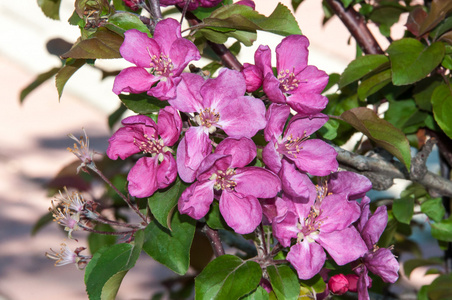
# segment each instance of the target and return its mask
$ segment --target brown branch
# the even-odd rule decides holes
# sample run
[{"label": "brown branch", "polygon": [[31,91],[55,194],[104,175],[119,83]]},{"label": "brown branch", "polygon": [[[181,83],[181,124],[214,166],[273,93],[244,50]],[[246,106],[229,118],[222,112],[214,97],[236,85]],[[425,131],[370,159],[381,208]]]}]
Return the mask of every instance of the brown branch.
[{"label": "brown branch", "polygon": [[219,235],[217,231],[211,228],[206,224],[202,229],[202,232],[205,233],[211,244],[214,252],[215,257],[217,257],[225,254]]},{"label": "brown branch", "polygon": [[335,14],[337,15],[355,39],[365,54],[384,54],[378,43],[366,25],[362,16],[354,10],[352,6],[349,6],[346,10],[339,0],[325,0]]},{"label": "brown branch", "polygon": [[[220,58],[224,66],[226,66],[226,67],[234,70],[241,71],[243,68],[242,64],[238,61],[236,57],[231,53],[227,47],[222,44],[217,44],[210,41],[206,41],[211,48]],[[191,12],[187,12],[186,14],[186,18],[190,25],[190,26],[194,26],[198,25],[202,22],[194,16]]]},{"label": "brown branch", "polygon": [[440,195],[447,196],[452,196],[452,181],[446,179],[425,169],[421,165],[425,164],[427,150],[419,152],[422,157],[414,158],[412,162],[412,171],[410,175],[403,164],[397,161],[388,161],[384,159],[360,155],[343,149],[332,144],[338,154],[337,159],[341,167],[360,173],[366,176],[372,181],[374,189],[381,190],[389,188],[393,185],[393,179],[399,178],[414,181],[424,186],[432,196],[437,197]]}]

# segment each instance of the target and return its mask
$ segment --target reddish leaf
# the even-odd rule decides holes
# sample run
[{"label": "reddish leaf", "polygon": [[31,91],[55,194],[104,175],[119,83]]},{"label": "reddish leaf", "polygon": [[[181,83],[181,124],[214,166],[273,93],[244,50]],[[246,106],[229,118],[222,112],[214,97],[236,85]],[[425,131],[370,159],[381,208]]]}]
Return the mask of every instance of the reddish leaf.
[{"label": "reddish leaf", "polygon": [[109,30],[105,29],[98,29],[98,31],[96,32],[87,39],[77,41],[71,49],[67,52],[62,55],[62,58],[91,59],[102,59],[121,58],[121,54],[119,53],[119,49],[123,42],[123,37]]}]

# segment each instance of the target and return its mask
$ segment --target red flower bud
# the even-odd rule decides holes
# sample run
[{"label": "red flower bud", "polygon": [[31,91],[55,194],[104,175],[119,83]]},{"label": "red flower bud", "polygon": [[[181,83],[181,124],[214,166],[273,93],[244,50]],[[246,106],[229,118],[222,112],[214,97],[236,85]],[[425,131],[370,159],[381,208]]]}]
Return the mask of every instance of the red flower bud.
[{"label": "red flower bud", "polygon": [[349,288],[349,283],[346,277],[342,274],[338,274],[333,276],[332,276],[328,282],[328,286],[330,291],[335,294],[337,295],[341,295],[347,292]]},{"label": "red flower bud", "polygon": [[359,277],[357,275],[353,274],[348,274],[344,276],[347,278],[349,285],[349,291],[353,292],[357,292],[357,285]]}]

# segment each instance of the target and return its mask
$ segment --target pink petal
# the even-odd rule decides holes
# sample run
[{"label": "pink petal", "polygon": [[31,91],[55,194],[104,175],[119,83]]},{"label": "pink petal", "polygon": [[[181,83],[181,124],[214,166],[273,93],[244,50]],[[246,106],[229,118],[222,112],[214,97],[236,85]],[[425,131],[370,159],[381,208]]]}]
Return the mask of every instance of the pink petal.
[{"label": "pink petal", "polygon": [[151,196],[158,188],[157,177],[158,161],[157,156],[152,158],[150,157],[143,157],[139,159],[129,172],[127,179],[129,182],[128,188],[130,195],[135,196],[133,197],[143,198]]},{"label": "pink petal", "polygon": [[237,186],[235,188],[236,191],[245,195],[251,195],[257,198],[271,198],[276,196],[281,189],[281,183],[279,178],[272,172],[263,168],[257,167],[247,167],[236,169],[236,174],[231,178],[236,182]]},{"label": "pink petal", "polygon": [[328,233],[320,232],[316,240],[329,254],[335,261],[339,265],[344,265],[357,259],[363,256],[367,251],[367,247],[355,227],[352,226],[341,231],[336,231]]},{"label": "pink petal", "polygon": [[286,97],[280,88],[280,83],[278,79],[272,74],[274,73],[267,73],[264,78],[263,86],[263,90],[268,97],[270,101],[275,102],[273,103],[285,104],[286,102]]},{"label": "pink petal", "polygon": [[322,95],[313,93],[301,93],[299,94],[294,94],[287,97],[287,102],[291,107],[293,109],[299,113],[306,114],[315,114],[321,111],[325,108],[328,103],[328,98]]},{"label": "pink petal", "polygon": [[260,223],[262,219],[262,209],[260,203],[255,197],[242,195],[238,193],[224,190],[221,196],[219,204],[220,211],[227,224],[236,232],[240,234],[247,234],[253,232]]},{"label": "pink petal", "polygon": [[327,122],[329,118],[325,114],[317,113],[319,114],[311,115],[297,114],[291,119],[288,125],[284,136],[291,136],[294,138],[299,137],[301,138],[309,136],[318,130]]},{"label": "pink petal", "polygon": [[158,120],[158,134],[160,135],[166,146],[171,146],[175,144],[179,138],[182,128],[182,122],[181,118],[179,114],[175,109],[170,106],[167,106],[159,111]]},{"label": "pink petal", "polygon": [[200,112],[204,108],[202,104],[202,99],[201,94],[198,92],[205,81],[200,75],[189,73],[184,73],[180,76],[182,78],[177,87],[177,94],[175,98],[168,100],[169,104],[173,107],[180,111],[189,113],[196,112]]},{"label": "pink petal", "polygon": [[[308,204],[309,208],[313,204],[317,194],[315,186],[307,175],[303,173],[296,169],[294,165],[286,160],[282,160],[282,167],[279,173],[281,179],[283,191],[298,203],[304,204]],[[300,217],[305,217],[304,215],[300,215]]]},{"label": "pink petal", "polygon": [[314,176],[324,176],[328,175],[332,172],[337,171],[338,163],[336,159],[337,153],[331,146],[324,142],[316,139],[311,139],[313,140],[308,140],[302,143],[302,150],[298,153],[296,158],[291,158],[299,169],[310,174]]},{"label": "pink petal", "polygon": [[262,72],[257,66],[246,63],[245,62],[242,72],[245,78],[246,87],[246,91],[250,93],[255,91],[261,87],[263,82],[263,76]]},{"label": "pink petal", "polygon": [[362,175],[353,172],[345,171],[332,173],[328,182],[328,191],[335,194],[342,193],[346,194],[349,200],[355,200],[364,197],[366,193],[372,188],[372,184],[368,178]]},{"label": "pink petal", "polygon": [[200,60],[201,56],[196,46],[190,41],[184,38],[179,38],[172,44],[170,52],[169,52],[171,60],[174,66],[173,72],[175,76],[179,76],[190,62],[194,60]]},{"label": "pink petal", "polygon": [[266,141],[276,140],[282,135],[284,128],[286,122],[290,114],[290,106],[283,104],[278,104],[274,103],[269,106],[266,115],[267,125],[264,130],[264,136]]},{"label": "pink petal", "polygon": [[269,47],[268,46],[260,45],[256,51],[254,56],[255,64],[262,72],[264,78],[270,72],[273,76],[273,71],[271,63],[271,51]]},{"label": "pink petal", "polygon": [[201,182],[197,181],[186,189],[185,189],[180,198],[178,202],[178,208],[180,213],[189,215],[191,217],[198,220],[203,217],[208,213],[211,204],[214,198],[214,193],[213,189],[214,181],[209,181]]},{"label": "pink petal", "polygon": [[281,156],[277,151],[275,147],[275,143],[271,141],[264,147],[262,154],[263,161],[266,167],[277,174],[280,171],[281,167]]},{"label": "pink petal", "polygon": [[176,96],[176,87],[179,82],[180,82],[181,78],[179,77],[164,77],[162,76],[157,78],[161,81],[159,81],[156,86],[151,87],[147,93],[149,95],[158,99],[162,101],[164,101],[175,98]]},{"label": "pink petal", "polygon": [[140,67],[130,67],[122,70],[115,78],[113,88],[113,92],[118,95],[122,92],[125,92],[137,94],[144,92],[146,92],[151,88],[153,84],[160,79],[151,74],[144,69]]},{"label": "pink petal", "polygon": [[298,74],[302,70],[306,68],[308,60],[308,49],[309,43],[308,39],[304,36],[298,35],[290,35],[282,40],[280,44],[276,48],[277,68],[278,72],[288,70],[293,73]]},{"label": "pink petal", "polygon": [[305,280],[309,279],[318,274],[323,266],[326,259],[326,255],[324,251],[321,246],[314,242],[309,243],[309,242],[305,240],[297,243],[291,247],[286,259],[289,261],[296,270],[299,278]]},{"label": "pink petal", "polygon": [[232,159],[228,167],[235,168],[239,167],[243,167],[247,165],[253,161],[256,156],[257,152],[256,146],[252,140],[244,137],[239,139],[231,138],[227,138],[219,143],[215,150],[215,154],[222,155],[231,155]]},{"label": "pink petal", "polygon": [[160,47],[156,41],[148,37],[148,35],[135,29],[130,29],[132,30],[127,30],[124,34],[124,41],[120,48],[120,52],[123,58],[139,67],[145,68],[149,68],[152,61],[151,58],[152,55],[159,57],[160,53]]},{"label": "pink petal", "polygon": [[243,75],[239,72],[234,70],[226,69],[222,69],[217,77],[213,79],[208,79],[201,88],[200,90],[203,100],[203,106],[206,108],[211,108],[220,110],[220,106],[224,106],[229,105],[229,101],[236,98],[244,95],[246,91],[246,86]]},{"label": "pink petal", "polygon": [[359,205],[354,201],[348,201],[345,195],[339,194],[334,194],[326,196],[322,201],[320,207],[321,211],[320,218],[322,218],[321,232],[328,232],[339,231],[349,227],[353,223],[360,217],[361,211]]},{"label": "pink petal", "polygon": [[163,160],[158,167],[157,172],[157,177],[158,187],[159,189],[163,189],[167,187],[172,183],[173,183],[177,176],[177,167],[176,162],[174,158],[171,153],[167,152],[164,154],[164,158]]},{"label": "pink petal", "polygon": [[294,93],[311,93],[320,94],[328,83],[329,77],[326,72],[323,71],[314,66],[308,66],[295,76],[301,81],[298,86]]},{"label": "pink petal", "polygon": [[172,44],[179,38],[181,38],[181,27],[178,21],[172,18],[168,18],[160,21],[156,25],[153,38],[157,43],[160,47],[163,53],[169,55]]},{"label": "pink petal", "polygon": [[289,210],[289,207],[284,206],[288,204],[284,200],[280,200],[275,203],[277,208],[278,214],[273,220],[272,226],[274,235],[281,244],[285,247],[289,247],[291,244],[291,238],[297,238],[297,235],[299,232],[297,225],[299,223],[299,219],[297,215],[293,212]]}]

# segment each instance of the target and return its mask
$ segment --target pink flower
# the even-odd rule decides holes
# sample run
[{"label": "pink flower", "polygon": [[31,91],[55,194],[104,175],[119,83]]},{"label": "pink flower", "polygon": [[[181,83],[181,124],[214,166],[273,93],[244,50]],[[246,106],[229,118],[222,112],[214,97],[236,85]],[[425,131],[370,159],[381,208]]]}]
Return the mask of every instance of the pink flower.
[{"label": "pink flower", "polygon": [[[136,67],[130,67],[123,70],[116,76],[113,88],[113,93],[120,94],[121,92],[138,93],[147,92],[148,95],[155,97],[161,100],[167,100],[175,97],[176,90],[176,86],[180,80],[180,75],[189,62],[200,58],[199,52],[194,44],[181,36],[180,24],[175,19],[166,19],[157,23],[153,38],[149,38],[147,34],[134,29],[129,30],[125,32],[125,38],[120,50],[121,55],[128,61],[136,65]],[[150,69],[149,73],[146,69]]]},{"label": "pink flower", "polygon": [[263,150],[263,161],[268,168],[276,173],[280,171],[283,158],[295,164],[299,170],[303,171],[315,176],[325,176],[337,170],[338,164],[336,159],[337,153],[330,145],[318,139],[309,139],[310,135],[322,127],[328,120],[327,116],[319,113],[311,116],[298,114],[291,118],[284,133],[283,132],[284,125],[290,113],[290,109],[287,105],[275,104],[271,104],[266,115],[268,122],[264,132],[264,137],[269,142]]},{"label": "pink flower", "polygon": [[175,179],[177,175],[176,163],[170,147],[176,143],[180,135],[182,126],[182,121],[177,111],[171,107],[167,106],[159,112],[158,121],[158,126],[151,118],[142,115],[132,116],[122,120],[123,127],[117,130],[109,140],[109,146],[107,150],[108,157],[114,160],[118,158],[124,159],[136,153],[143,153],[146,155],[141,157],[131,169],[127,178],[129,182],[128,188],[131,195],[140,198],[151,196],[157,189],[161,189],[170,185]]},{"label": "pink flower", "polygon": [[168,101],[172,107],[189,114],[193,123],[197,125],[189,128],[178,147],[177,156],[178,171],[181,179],[187,182],[194,182],[195,174],[203,159],[212,152],[212,148],[209,135],[220,129],[230,137],[238,138],[243,137],[251,138],[266,125],[265,114],[265,106],[261,100],[245,95],[245,85],[243,75],[239,72],[227,69],[223,69],[217,78],[204,80],[201,76],[189,73],[182,74],[182,79],[177,88],[177,97]]},{"label": "pink flower", "polygon": [[[199,7],[204,7],[206,8],[213,7],[219,4],[222,0],[189,0],[188,10],[190,11],[193,10],[197,9]],[[166,7],[164,6],[176,5],[182,8],[183,8],[186,2],[186,0],[160,0],[160,5]]]},{"label": "pink flower", "polygon": [[277,75],[275,78],[271,66],[271,49],[267,46],[260,46],[255,54],[255,65],[246,64],[243,71],[247,84],[247,90],[250,92],[254,91],[263,85],[263,90],[273,103],[288,104],[291,108],[300,113],[307,114],[316,114],[325,108],[328,102],[327,97],[320,95],[328,82],[329,77],[325,72],[307,64],[308,58],[308,51],[309,41],[305,36],[297,35],[292,35],[283,39],[280,44],[276,47],[277,71]]},{"label": "pink flower", "polygon": [[179,212],[190,216],[195,219],[200,219],[207,214],[215,197],[219,197],[220,212],[228,225],[238,233],[245,234],[252,232],[262,220],[262,208],[257,198],[274,198],[281,188],[280,180],[273,172],[257,167],[245,167],[256,157],[256,147],[252,140],[245,138],[236,139],[228,137],[217,145],[215,153],[211,154],[204,159],[197,173],[197,181],[187,188],[182,194],[178,203]]},{"label": "pink flower", "polygon": [[[354,201],[348,201],[345,194],[332,194],[324,187],[316,187],[317,193],[312,195],[313,185],[309,180],[300,181],[300,185],[308,185],[304,188],[306,197],[288,198],[283,195],[282,201],[276,201],[275,205],[278,212],[283,213],[274,218],[272,224],[274,235],[285,248],[291,246],[286,259],[294,266],[300,279],[310,279],[320,271],[326,259],[325,249],[338,265],[343,265],[357,259],[366,253],[367,247],[356,228],[352,225],[359,217],[361,212],[358,204]],[[291,238],[296,238],[296,242],[292,247],[291,245]]]}]

